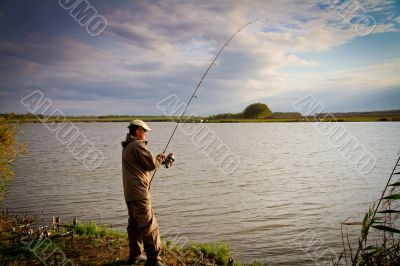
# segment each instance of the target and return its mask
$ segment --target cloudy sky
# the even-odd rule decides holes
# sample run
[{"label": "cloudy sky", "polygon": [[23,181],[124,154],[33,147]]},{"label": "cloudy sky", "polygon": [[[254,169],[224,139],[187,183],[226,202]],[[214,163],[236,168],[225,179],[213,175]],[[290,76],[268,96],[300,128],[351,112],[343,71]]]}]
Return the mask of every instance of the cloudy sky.
[{"label": "cloudy sky", "polygon": [[[256,18],[260,19],[242,30],[221,55],[203,83],[190,107],[190,111],[202,115],[226,112],[240,112],[248,103],[266,102],[273,111],[294,111],[293,103],[308,95],[312,95],[325,106],[326,112],[400,109],[400,2],[396,0],[278,0],[205,1],[85,0],[0,0],[0,113],[8,112],[25,113],[29,111],[19,101],[34,90],[40,90],[58,108],[68,115],[99,115],[112,114],[153,115],[162,114],[156,104],[174,93],[186,102],[214,56],[230,35],[244,24]],[[79,7],[86,6],[97,13],[79,13]]]}]

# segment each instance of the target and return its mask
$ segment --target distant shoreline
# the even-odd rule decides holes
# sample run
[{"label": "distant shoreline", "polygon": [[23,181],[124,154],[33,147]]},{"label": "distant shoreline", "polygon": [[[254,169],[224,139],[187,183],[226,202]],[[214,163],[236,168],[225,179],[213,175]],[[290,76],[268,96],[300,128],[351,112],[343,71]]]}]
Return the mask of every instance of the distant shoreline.
[{"label": "distant shoreline", "polygon": [[[339,118],[335,119],[331,118],[325,119],[308,118],[300,119],[284,119],[280,118],[274,119],[275,118],[267,119],[196,119],[188,120],[182,119],[181,123],[182,122],[189,123],[293,123],[316,122],[400,122],[400,117],[348,117],[344,118]],[[12,119],[8,120],[9,122],[14,123],[82,123],[102,123],[125,122],[129,122],[134,119],[141,119],[147,122],[178,122],[179,119],[171,119],[167,118],[163,119],[148,119],[140,117],[136,117],[131,119],[81,119],[77,118],[69,119],[71,118],[61,119]]]},{"label": "distant shoreline", "polygon": [[[298,113],[282,112],[274,113],[270,116],[266,118],[246,118],[229,116],[230,114],[223,114],[214,116],[202,117],[190,117],[186,116],[182,118],[181,122],[206,123],[274,123],[278,122],[282,123],[289,122],[291,123],[296,122],[389,122],[393,121],[398,122],[400,121],[400,110],[390,110],[386,111],[356,112],[319,113],[315,115],[303,116]],[[3,117],[9,122],[30,123],[54,123],[77,122],[128,122],[135,119],[140,119],[147,122],[178,122],[181,118],[178,116],[144,116],[118,115],[96,116],[57,116],[59,117],[31,114],[0,114]]]}]

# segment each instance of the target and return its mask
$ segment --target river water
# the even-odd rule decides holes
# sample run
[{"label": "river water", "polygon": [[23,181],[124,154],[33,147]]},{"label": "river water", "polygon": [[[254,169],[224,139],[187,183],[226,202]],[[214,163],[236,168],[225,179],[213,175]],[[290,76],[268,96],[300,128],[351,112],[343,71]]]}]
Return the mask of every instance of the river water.
[{"label": "river water", "polygon": [[[243,123],[221,124],[193,124],[194,127],[205,127],[228,147],[240,165],[227,175],[196,143],[191,136],[178,129],[168,149],[176,155],[176,164],[172,168],[158,170],[152,188],[152,202],[160,227],[160,232],[177,242],[227,242],[242,262],[265,261],[273,265],[313,265],[317,263],[327,263],[342,251],[340,223],[349,218],[360,221],[371,203],[378,198],[389,176],[400,150],[400,123],[393,122],[373,123],[339,123],[376,161],[376,166],[367,173],[362,173],[330,142],[329,136],[318,130],[315,123]],[[22,127],[24,132],[21,138],[29,142],[29,152],[27,156],[18,160],[15,167],[16,176],[7,188],[9,193],[1,208],[16,212],[43,213],[46,218],[55,215],[68,219],[75,216],[84,221],[95,220],[125,231],[127,220],[127,212],[123,195],[121,175],[121,140],[125,139],[127,123],[74,123],[77,127],[104,155],[104,162],[94,170],[89,170],[69,152],[68,147],[57,139],[56,134],[41,124],[27,124]],[[162,151],[174,127],[174,123],[149,123],[153,129],[148,135],[150,149],[155,153]],[[356,236],[360,228],[350,228]]]}]

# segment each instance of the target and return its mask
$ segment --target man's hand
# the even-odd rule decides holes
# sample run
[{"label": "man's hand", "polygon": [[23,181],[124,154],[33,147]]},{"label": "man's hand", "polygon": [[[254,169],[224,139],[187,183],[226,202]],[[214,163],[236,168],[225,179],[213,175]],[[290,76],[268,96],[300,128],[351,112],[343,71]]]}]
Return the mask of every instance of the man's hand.
[{"label": "man's hand", "polygon": [[156,160],[161,164],[162,164],[167,156],[166,154],[159,154],[156,156]]},{"label": "man's hand", "polygon": [[167,168],[171,167],[174,161],[175,161],[175,157],[173,153],[169,153],[165,160],[164,159],[163,165],[164,163],[165,168]]}]

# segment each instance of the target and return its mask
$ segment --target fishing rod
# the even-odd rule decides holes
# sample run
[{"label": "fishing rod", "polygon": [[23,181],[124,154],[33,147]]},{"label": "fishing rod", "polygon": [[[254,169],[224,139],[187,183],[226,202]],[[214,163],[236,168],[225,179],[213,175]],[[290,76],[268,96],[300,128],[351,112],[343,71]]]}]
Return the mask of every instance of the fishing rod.
[{"label": "fishing rod", "polygon": [[[207,75],[211,68],[214,64],[216,60],[225,48],[231,41],[242,29],[260,19],[257,18],[245,24],[232,34],[213,59],[212,61],[203,75],[201,79],[197,85],[189,100],[184,109],[176,124],[176,125],[167,143],[162,153],[165,154],[166,151],[178,127],[189,106],[196,94],[200,86]],[[149,185],[149,190],[151,186],[151,183],[155,175],[157,170],[155,170],[151,178]]]}]

